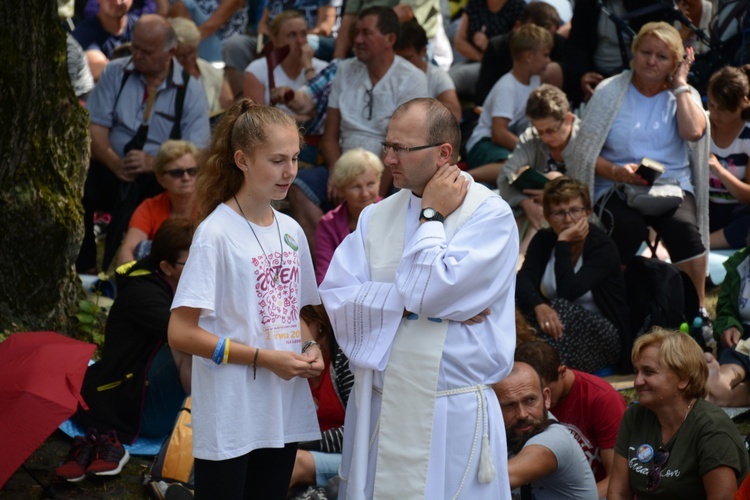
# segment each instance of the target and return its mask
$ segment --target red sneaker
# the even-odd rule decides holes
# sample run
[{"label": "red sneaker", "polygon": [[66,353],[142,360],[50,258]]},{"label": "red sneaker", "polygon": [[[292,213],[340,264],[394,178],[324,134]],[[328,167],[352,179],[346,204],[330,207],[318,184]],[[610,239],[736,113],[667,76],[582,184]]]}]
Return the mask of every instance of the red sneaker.
[{"label": "red sneaker", "polygon": [[68,453],[64,463],[55,469],[55,476],[71,482],[76,482],[85,478],[87,469],[92,462],[94,458],[98,440],[98,435],[97,431],[92,429],[88,431],[87,436],[76,436],[72,446]]},{"label": "red sneaker", "polygon": [[124,466],[129,460],[129,454],[119,441],[114,430],[110,430],[105,434],[100,435],[100,439],[96,448],[96,454],[94,459],[86,469],[86,473],[102,476],[106,476],[119,474]]}]

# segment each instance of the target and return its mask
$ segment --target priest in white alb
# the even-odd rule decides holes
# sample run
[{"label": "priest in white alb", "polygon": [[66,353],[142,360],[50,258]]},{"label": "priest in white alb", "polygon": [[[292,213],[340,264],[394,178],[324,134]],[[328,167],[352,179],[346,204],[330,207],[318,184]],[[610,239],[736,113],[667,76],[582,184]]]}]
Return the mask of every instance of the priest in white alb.
[{"label": "priest in white alb", "polygon": [[512,213],[507,203],[454,166],[461,137],[457,121],[446,107],[434,99],[415,99],[400,106],[392,117],[383,146],[386,166],[391,169],[398,193],[364,210],[355,229],[337,248],[320,291],[340,346],[351,360],[356,383],[347,405],[340,499],[510,499],[504,426],[500,407],[490,385],[504,378],[511,371],[515,340],[514,290],[519,238]]}]

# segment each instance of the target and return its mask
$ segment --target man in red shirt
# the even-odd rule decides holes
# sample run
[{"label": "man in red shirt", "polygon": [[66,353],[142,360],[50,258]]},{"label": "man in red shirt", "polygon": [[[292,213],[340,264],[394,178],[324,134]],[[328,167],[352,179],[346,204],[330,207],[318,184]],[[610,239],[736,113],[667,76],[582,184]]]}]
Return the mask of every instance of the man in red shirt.
[{"label": "man in red shirt", "polygon": [[539,372],[544,386],[551,390],[551,404],[550,411],[560,422],[566,426],[582,448],[596,479],[599,499],[606,496],[614,455],[614,447],[621,420],[626,408],[626,404],[622,396],[603,379],[587,373],[571,369],[561,364],[559,356],[553,347],[542,341],[534,341],[521,344],[516,348],[514,361],[527,363]]}]

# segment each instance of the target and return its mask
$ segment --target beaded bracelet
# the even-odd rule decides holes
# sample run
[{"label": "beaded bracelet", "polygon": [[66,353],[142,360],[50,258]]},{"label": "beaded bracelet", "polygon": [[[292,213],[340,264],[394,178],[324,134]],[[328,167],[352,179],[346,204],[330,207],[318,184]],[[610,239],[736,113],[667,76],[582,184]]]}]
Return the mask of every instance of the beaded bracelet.
[{"label": "beaded bracelet", "polygon": [[216,365],[221,365],[224,354],[225,344],[227,339],[224,337],[220,337],[218,341],[214,352],[211,359]]},{"label": "beaded bracelet", "polygon": [[687,85],[683,85],[673,89],[672,91],[675,96],[680,95],[680,94],[690,92],[690,87]]}]

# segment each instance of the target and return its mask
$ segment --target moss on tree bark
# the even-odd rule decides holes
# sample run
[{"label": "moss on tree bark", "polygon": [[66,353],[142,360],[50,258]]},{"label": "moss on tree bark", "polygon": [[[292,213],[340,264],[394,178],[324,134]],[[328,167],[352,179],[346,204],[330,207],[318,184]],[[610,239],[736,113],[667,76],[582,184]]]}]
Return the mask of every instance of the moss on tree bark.
[{"label": "moss on tree bark", "polygon": [[80,247],[83,230],[82,190],[88,163],[88,117],[75,96],[68,76],[65,35],[57,16],[55,0],[0,1],[0,122],[3,130],[0,141],[0,333],[30,330],[51,330],[70,334],[75,331],[74,316],[83,291],[72,267]]}]

